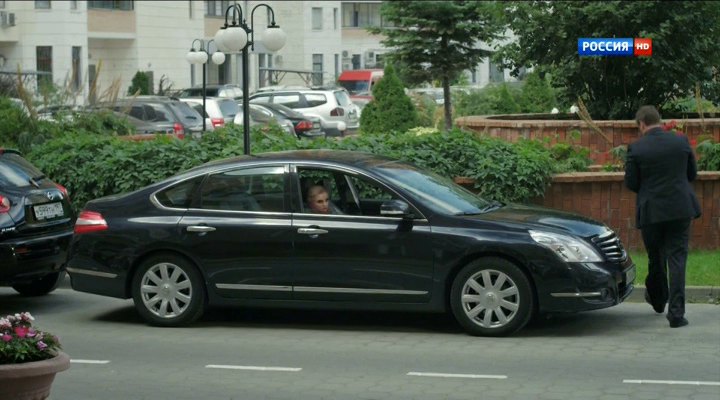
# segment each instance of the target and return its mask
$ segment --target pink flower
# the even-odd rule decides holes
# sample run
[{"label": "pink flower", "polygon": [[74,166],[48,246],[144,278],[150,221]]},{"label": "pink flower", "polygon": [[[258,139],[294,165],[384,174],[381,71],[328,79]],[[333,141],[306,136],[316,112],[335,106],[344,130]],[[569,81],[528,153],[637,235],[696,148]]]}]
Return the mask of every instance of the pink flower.
[{"label": "pink flower", "polygon": [[2,337],[1,337],[4,342],[8,342],[12,340],[13,339],[11,335],[7,334],[3,334]]},{"label": "pink flower", "polygon": [[18,326],[14,328],[14,330],[15,334],[20,338],[25,338],[29,330],[27,327],[19,326]]},{"label": "pink flower", "polygon": [[39,341],[38,343],[37,341],[37,346],[39,350],[45,350],[48,346],[43,341]]},{"label": "pink flower", "polygon": [[31,328],[30,327],[26,336],[31,338],[36,336],[36,332],[35,329]]}]

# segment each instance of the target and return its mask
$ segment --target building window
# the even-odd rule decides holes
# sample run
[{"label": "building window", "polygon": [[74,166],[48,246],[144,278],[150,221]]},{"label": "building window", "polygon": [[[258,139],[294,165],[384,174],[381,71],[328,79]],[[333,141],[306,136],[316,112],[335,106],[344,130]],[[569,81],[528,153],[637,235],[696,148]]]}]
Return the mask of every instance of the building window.
[{"label": "building window", "polygon": [[272,79],[272,75],[267,69],[273,69],[273,54],[269,53],[258,53],[258,75],[259,87],[263,87],[268,86],[273,84]]},{"label": "building window", "polygon": [[209,0],[204,3],[206,3],[206,16],[220,16],[220,17],[224,16],[226,11],[232,2],[223,0],[224,1],[216,0]]},{"label": "building window", "polygon": [[475,84],[476,82],[477,84],[477,72],[474,68],[472,71],[471,69],[471,83]]},{"label": "building window", "polygon": [[36,69],[38,73],[38,87],[41,87],[45,85],[51,85],[53,81],[52,72],[52,46],[36,46]]},{"label": "building window", "polygon": [[314,7],[312,9],[312,29],[315,30],[321,30],[322,28],[322,8],[318,8]]},{"label": "building window", "polygon": [[312,64],[313,78],[313,84],[320,87],[323,83],[323,54],[313,54],[312,56],[313,66]]},{"label": "building window", "polygon": [[489,60],[489,82],[493,83],[504,82],[504,71],[496,64],[491,60]]},{"label": "building window", "polygon": [[72,88],[76,91],[80,89],[81,81],[81,47],[77,46],[73,46],[71,55],[72,59]]},{"label": "building window", "polygon": [[134,9],[134,0],[105,0],[99,1],[91,0],[87,2],[89,9],[101,9],[120,10],[129,11]]},{"label": "building window", "polygon": [[188,1],[189,7],[189,18],[192,19],[193,17],[193,1],[191,0]]},{"label": "building window", "polygon": [[49,0],[36,0],[35,3],[35,9],[50,9],[51,7],[51,1]]},{"label": "building window", "polygon": [[338,29],[338,8],[333,8],[333,29],[336,30]]},{"label": "building window", "polygon": [[5,5],[6,1],[2,0],[0,0],[0,9],[4,9],[5,7]]},{"label": "building window", "polygon": [[77,0],[71,0],[70,3],[70,8],[73,10],[77,10],[78,8]]},{"label": "building window", "polygon": [[344,3],[342,6],[342,27],[359,27],[380,26],[381,24],[380,9],[380,3]]}]

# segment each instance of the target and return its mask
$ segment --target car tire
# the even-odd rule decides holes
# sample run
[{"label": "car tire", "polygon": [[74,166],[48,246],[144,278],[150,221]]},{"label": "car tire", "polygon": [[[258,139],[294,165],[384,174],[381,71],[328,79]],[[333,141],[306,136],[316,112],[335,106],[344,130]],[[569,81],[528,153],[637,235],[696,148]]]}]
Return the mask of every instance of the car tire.
[{"label": "car tire", "polygon": [[530,281],[523,271],[514,264],[504,259],[495,257],[486,257],[474,261],[461,269],[453,281],[450,296],[450,303],[453,314],[457,320],[469,334],[477,336],[504,336],[516,332],[525,326],[531,319],[535,308],[535,301]]},{"label": "car tire", "polygon": [[202,276],[195,266],[185,258],[174,254],[157,254],[145,260],[135,272],[132,283],[132,295],[135,306],[141,317],[150,325],[167,327],[187,325],[198,319],[204,312],[207,301],[206,290]]},{"label": "car tire", "polygon": [[57,272],[48,274],[41,278],[31,282],[13,285],[12,288],[22,295],[27,296],[40,296],[45,295],[55,290],[64,277],[64,272]]}]

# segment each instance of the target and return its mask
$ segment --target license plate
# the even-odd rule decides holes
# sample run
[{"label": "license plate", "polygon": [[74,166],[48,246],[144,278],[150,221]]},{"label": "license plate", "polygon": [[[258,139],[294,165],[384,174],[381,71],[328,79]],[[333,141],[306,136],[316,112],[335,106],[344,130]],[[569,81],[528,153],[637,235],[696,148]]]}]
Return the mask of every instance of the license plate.
[{"label": "license plate", "polygon": [[313,129],[320,129],[320,123],[318,122],[314,122],[313,125]]},{"label": "license plate", "polygon": [[61,203],[48,203],[50,204],[37,205],[33,207],[34,212],[37,220],[44,220],[54,218],[60,216],[64,214],[63,208]]}]

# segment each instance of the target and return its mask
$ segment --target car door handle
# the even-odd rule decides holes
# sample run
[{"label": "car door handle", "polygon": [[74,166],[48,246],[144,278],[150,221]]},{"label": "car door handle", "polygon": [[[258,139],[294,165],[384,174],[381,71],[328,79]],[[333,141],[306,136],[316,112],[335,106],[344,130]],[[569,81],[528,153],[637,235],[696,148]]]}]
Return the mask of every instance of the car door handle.
[{"label": "car door handle", "polygon": [[300,234],[311,235],[315,235],[324,234],[328,233],[328,231],[323,229],[315,228],[299,228],[297,232]]},{"label": "car door handle", "polygon": [[189,232],[197,232],[202,233],[215,231],[217,229],[216,228],[208,226],[198,225],[200,226],[189,226],[185,229]]}]

